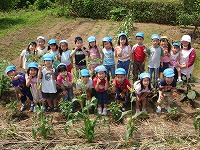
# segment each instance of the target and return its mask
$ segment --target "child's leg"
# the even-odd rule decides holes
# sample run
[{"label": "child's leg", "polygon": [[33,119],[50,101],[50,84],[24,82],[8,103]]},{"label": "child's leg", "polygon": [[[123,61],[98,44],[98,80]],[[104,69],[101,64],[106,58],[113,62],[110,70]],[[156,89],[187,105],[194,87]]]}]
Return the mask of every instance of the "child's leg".
[{"label": "child's leg", "polygon": [[146,111],[146,99],[145,97],[142,101],[142,111]]},{"label": "child's leg", "polygon": [[[34,108],[34,103],[32,94],[30,90],[30,88],[28,88],[26,92],[26,96],[31,100],[31,103],[29,111],[32,112]],[[37,94],[36,97],[37,99]]]},{"label": "child's leg", "polygon": [[159,68],[154,68],[154,86],[157,87],[158,85],[158,80]]},{"label": "child's leg", "polygon": [[111,65],[110,67],[112,79],[113,78],[114,80],[115,76],[115,65]]},{"label": "child's leg", "polygon": [[136,110],[140,110],[139,105],[140,105],[140,101],[138,100],[136,100]]},{"label": "child's leg", "polygon": [[133,67],[133,82],[138,80],[138,76],[139,72],[138,73],[139,67],[138,61],[134,60]]},{"label": "child's leg", "polygon": [[162,93],[163,92],[159,91],[159,96],[157,102],[157,106],[158,104],[156,112],[158,113],[162,113],[161,112],[162,107],[161,106],[164,101],[164,96],[163,98]]},{"label": "child's leg", "polygon": [[20,96],[20,98],[22,105],[20,109],[20,111],[26,110],[25,109],[25,102],[27,98],[26,99],[26,95],[24,91],[19,92],[23,95]]},{"label": "child's leg", "polygon": [[126,72],[126,75],[128,78],[130,65],[130,60],[128,60],[123,62],[124,64],[124,68]]},{"label": "child's leg", "polygon": [[103,102],[104,106],[103,110],[102,115],[107,115],[108,103],[108,95],[107,91],[104,91],[103,94]]},{"label": "child's leg", "polygon": [[178,80],[181,81],[182,81],[181,76],[181,70],[178,66],[176,69],[178,73]]},{"label": "child's leg", "polygon": [[148,68],[148,71],[150,75],[150,79],[152,80],[152,75],[154,71],[154,68]]},{"label": "child's leg", "polygon": [[98,101],[98,114],[101,115],[102,113],[102,107],[103,99],[102,92],[97,92],[97,95],[98,99],[97,97]]}]

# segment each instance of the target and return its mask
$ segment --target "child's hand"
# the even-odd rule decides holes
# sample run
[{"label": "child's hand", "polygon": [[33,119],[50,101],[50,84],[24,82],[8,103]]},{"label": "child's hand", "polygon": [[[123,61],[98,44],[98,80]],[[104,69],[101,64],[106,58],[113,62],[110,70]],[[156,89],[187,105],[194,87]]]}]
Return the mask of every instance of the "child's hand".
[{"label": "child's hand", "polygon": [[102,80],[98,78],[97,80],[97,84],[99,84],[101,81]]},{"label": "child's hand", "polygon": [[23,96],[25,96],[20,92],[18,95],[19,99],[20,98]]},{"label": "child's hand", "polygon": [[164,97],[164,95],[162,93],[160,96],[160,99],[163,99]]},{"label": "child's hand", "polygon": [[63,97],[64,96],[67,96],[68,92],[66,90],[62,92]]},{"label": "child's hand", "polygon": [[163,66],[163,62],[159,65],[161,65],[162,68]]},{"label": "child's hand", "polygon": [[125,96],[125,94],[124,93],[120,93],[120,95],[123,99]]},{"label": "child's hand", "polygon": [[147,51],[148,50],[144,49],[143,52],[146,53]]},{"label": "child's hand", "polygon": [[38,67],[39,72],[40,71],[42,71],[42,66],[40,64]]}]

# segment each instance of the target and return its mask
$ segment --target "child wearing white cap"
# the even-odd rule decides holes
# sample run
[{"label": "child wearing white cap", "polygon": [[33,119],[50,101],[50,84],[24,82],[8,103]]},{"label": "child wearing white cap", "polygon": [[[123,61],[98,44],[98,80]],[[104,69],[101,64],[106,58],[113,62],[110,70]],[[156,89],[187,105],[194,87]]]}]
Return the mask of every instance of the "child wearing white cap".
[{"label": "child wearing white cap", "polygon": [[36,48],[38,56],[39,55],[44,55],[47,51],[48,47],[45,46],[46,40],[46,38],[42,36],[38,36],[37,39],[37,48]]},{"label": "child wearing white cap", "polygon": [[165,102],[167,102],[167,106],[164,108],[168,111],[171,108],[170,105],[172,102],[171,98],[171,94],[174,88],[175,90],[176,88],[176,80],[174,78],[174,70],[172,68],[168,68],[163,71],[164,78],[160,81],[159,88],[159,97],[157,101],[158,104],[156,112],[159,113],[161,113],[161,109],[162,109],[161,105]]}]

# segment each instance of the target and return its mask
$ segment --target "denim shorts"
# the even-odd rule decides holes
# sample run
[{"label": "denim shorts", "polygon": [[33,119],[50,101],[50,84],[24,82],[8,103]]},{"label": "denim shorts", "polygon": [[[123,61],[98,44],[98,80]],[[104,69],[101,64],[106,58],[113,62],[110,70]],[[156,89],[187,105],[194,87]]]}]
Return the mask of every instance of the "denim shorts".
[{"label": "denim shorts", "polygon": [[97,92],[97,97],[99,106],[101,104],[108,104],[108,95],[107,91],[103,91],[105,92]]},{"label": "denim shorts", "polygon": [[107,71],[109,75],[109,70],[111,73],[112,78],[116,77],[115,76],[115,65],[104,65],[107,70]]}]

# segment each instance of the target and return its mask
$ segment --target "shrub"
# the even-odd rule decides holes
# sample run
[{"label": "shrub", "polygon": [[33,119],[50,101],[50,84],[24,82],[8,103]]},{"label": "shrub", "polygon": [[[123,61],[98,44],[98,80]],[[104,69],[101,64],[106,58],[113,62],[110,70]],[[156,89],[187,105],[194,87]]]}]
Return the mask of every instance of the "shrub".
[{"label": "shrub", "polygon": [[36,0],[34,3],[35,8],[39,10],[46,9],[50,7],[51,7],[52,3],[50,0]]}]

